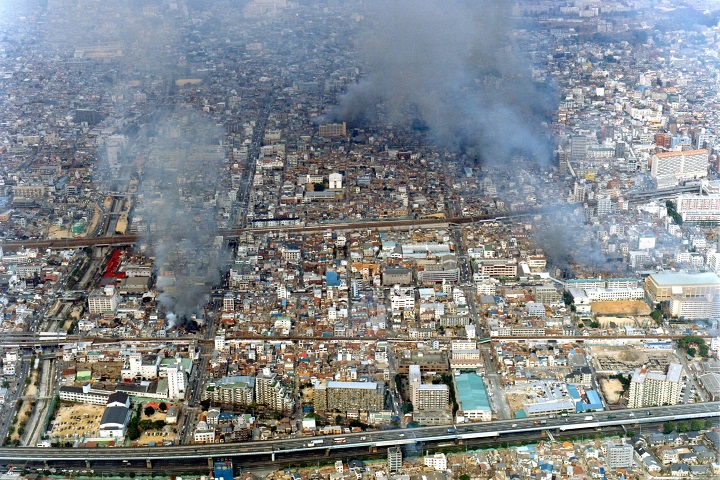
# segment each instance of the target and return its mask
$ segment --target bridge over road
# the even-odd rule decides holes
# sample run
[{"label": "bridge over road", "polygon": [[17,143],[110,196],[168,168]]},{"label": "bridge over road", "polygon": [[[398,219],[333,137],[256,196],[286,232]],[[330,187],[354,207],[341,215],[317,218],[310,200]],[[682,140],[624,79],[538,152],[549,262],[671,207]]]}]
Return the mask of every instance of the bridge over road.
[{"label": "bridge over road", "polygon": [[44,468],[59,466],[78,466],[89,469],[95,466],[142,464],[151,469],[157,463],[177,462],[183,464],[194,460],[198,466],[215,459],[234,458],[237,462],[278,461],[286,457],[301,458],[305,461],[321,460],[331,454],[363,448],[371,451],[397,445],[412,445],[420,443],[449,442],[459,443],[476,439],[516,437],[525,435],[529,438],[535,438],[542,431],[567,432],[623,426],[631,428],[635,425],[656,424],[660,422],[697,419],[715,419],[720,417],[720,401],[685,405],[651,407],[639,409],[577,414],[556,418],[542,417],[467,424],[378,431],[318,437],[297,437],[274,441],[196,445],[120,448],[64,448],[0,447],[0,462],[5,464],[34,466]]}]

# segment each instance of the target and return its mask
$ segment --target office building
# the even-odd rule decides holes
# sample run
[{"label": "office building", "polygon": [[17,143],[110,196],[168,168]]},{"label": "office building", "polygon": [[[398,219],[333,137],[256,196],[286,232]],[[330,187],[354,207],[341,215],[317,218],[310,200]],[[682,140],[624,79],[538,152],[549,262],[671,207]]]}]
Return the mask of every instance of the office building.
[{"label": "office building", "polygon": [[570,162],[578,162],[586,159],[591,142],[594,143],[588,136],[582,135],[573,136],[570,141]]},{"label": "office building", "polygon": [[665,372],[655,371],[649,370],[645,367],[635,369],[630,383],[628,408],[639,408],[647,406],[670,405],[674,405],[679,402],[681,387],[682,367],[680,364],[670,363]]},{"label": "office building", "polygon": [[488,277],[516,277],[518,265],[514,259],[486,259],[479,262],[480,273]]}]

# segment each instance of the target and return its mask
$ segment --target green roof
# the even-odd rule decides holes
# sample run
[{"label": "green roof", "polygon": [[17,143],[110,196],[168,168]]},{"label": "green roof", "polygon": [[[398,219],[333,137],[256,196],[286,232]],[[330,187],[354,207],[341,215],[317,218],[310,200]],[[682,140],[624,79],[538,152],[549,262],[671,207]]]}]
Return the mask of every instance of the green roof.
[{"label": "green roof", "polygon": [[[180,363],[185,371],[188,372],[191,370],[192,364],[192,360],[186,357],[180,357]],[[160,365],[163,366],[168,366],[172,365],[176,363],[176,357],[167,357],[162,359]]]},{"label": "green roof", "polygon": [[490,410],[490,406],[487,391],[482,378],[475,374],[471,373],[465,373],[454,377],[459,398],[460,407],[463,411],[482,410]]}]

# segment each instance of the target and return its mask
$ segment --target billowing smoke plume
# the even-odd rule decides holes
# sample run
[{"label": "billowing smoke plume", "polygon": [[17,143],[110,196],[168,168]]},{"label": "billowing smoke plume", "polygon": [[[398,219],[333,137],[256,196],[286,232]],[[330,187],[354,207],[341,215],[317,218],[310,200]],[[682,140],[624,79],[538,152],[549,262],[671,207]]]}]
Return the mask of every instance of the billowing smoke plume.
[{"label": "billowing smoke plume", "polygon": [[[174,80],[187,73],[186,60],[198,48],[194,32],[215,31],[220,23],[219,18],[205,14],[205,9],[218,3],[196,0],[185,2],[158,2],[154,0],[57,0],[44,2],[45,27],[39,29],[38,40],[46,51],[62,62],[62,68],[53,69],[57,82],[67,86],[73,108],[94,113],[92,120],[77,118],[78,128],[88,128],[100,123],[111,136],[105,133],[98,139],[93,178],[98,190],[123,193],[131,228],[140,234],[140,245],[148,255],[154,256],[158,299],[170,327],[189,327],[192,315],[202,316],[210,287],[219,281],[223,241],[216,236],[218,180],[223,154],[219,141],[223,133],[195,105],[174,99]],[[86,120],[90,126],[80,126]],[[176,108],[167,105],[183,104]]]},{"label": "billowing smoke plume", "polygon": [[459,150],[480,163],[504,164],[511,154],[522,154],[545,163],[551,156],[552,149],[542,124],[555,111],[556,97],[549,86],[533,82],[531,70],[511,35],[510,3],[491,0],[459,0],[439,2],[401,0],[390,2],[374,2],[368,12],[369,25],[359,47],[368,71],[327,114],[325,121],[346,121],[352,126],[363,125],[378,114],[393,124],[426,125],[438,144]]},{"label": "billowing smoke plume", "polygon": [[148,133],[146,149],[148,153],[143,169],[142,182],[138,191],[138,205],[134,219],[143,232],[142,242],[154,255],[160,303],[179,327],[187,324],[192,315],[202,316],[210,286],[219,282],[222,240],[216,237],[216,196],[219,169],[223,157],[219,142],[222,132],[202,115],[188,108],[179,108],[160,119]]}]

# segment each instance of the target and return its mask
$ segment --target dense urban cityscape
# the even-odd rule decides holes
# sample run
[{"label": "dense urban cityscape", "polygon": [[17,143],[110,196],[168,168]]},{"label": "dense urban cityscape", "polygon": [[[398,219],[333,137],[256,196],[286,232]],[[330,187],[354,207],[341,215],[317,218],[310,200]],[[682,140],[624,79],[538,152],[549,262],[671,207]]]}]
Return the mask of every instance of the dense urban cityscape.
[{"label": "dense urban cityscape", "polygon": [[139,477],[304,480],[387,480],[720,478],[720,8],[711,0],[570,0],[466,1],[278,0],[8,0],[0,7],[0,479]]}]

